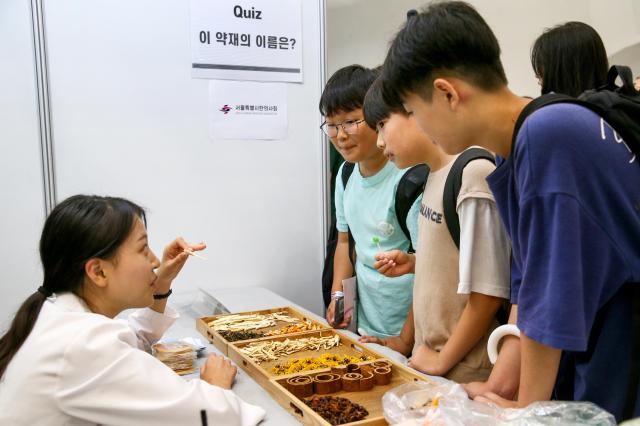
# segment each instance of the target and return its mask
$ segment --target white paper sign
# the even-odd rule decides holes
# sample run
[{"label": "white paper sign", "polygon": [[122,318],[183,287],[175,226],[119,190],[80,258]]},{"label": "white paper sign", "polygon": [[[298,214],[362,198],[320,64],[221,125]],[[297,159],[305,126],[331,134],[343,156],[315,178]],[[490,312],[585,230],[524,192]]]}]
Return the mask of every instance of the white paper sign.
[{"label": "white paper sign", "polygon": [[302,53],[301,0],[191,0],[191,27],[192,77],[199,78],[266,81],[302,82]]},{"label": "white paper sign", "polygon": [[209,101],[210,135],[212,139],[249,139],[280,140],[287,138],[287,107],[286,98],[287,88],[284,83],[263,83],[243,81],[236,81],[214,80],[209,83]]}]

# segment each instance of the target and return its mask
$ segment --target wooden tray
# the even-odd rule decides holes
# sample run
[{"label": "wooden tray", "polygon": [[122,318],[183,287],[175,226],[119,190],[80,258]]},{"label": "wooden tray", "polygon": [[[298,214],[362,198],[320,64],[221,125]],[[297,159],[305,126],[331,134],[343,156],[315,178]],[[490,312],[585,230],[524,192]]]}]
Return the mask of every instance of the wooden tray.
[{"label": "wooden tray", "polygon": [[[209,327],[208,323],[221,317],[229,315],[256,314],[267,314],[271,313],[282,312],[289,316],[303,320],[311,320],[313,324],[323,329],[331,329],[327,325],[308,317],[306,314],[292,307],[277,308],[255,311],[251,311],[218,315],[203,317],[196,319],[196,328],[203,336],[225,355],[229,356],[228,345],[232,343],[237,343],[252,342],[256,340],[269,339],[275,337],[280,337],[284,336],[288,337],[306,333],[305,331],[286,334],[275,336],[269,336],[256,339],[230,342],[225,339],[216,331],[211,327]],[[275,330],[292,323],[278,321],[275,326],[260,329],[255,331],[263,332],[267,332]]]},{"label": "wooden tray", "polygon": [[[295,335],[283,336],[277,336],[259,339],[253,341],[235,342],[229,343],[228,348],[228,357],[244,370],[260,384],[265,388],[270,386],[269,380],[277,378],[286,378],[303,373],[297,373],[286,375],[276,375],[270,371],[276,365],[293,359],[307,357],[317,357],[326,354],[335,354],[355,356],[365,355],[369,357],[373,360],[384,358],[378,353],[367,348],[359,343],[340,333],[332,329],[303,332]],[[337,334],[340,338],[341,345],[330,349],[317,351],[311,350],[297,352],[274,361],[269,361],[258,363],[242,353],[239,349],[257,341],[263,342],[267,341],[282,341],[286,339],[293,340],[297,338],[320,337],[329,337]],[[317,371],[327,371],[327,369],[322,369]],[[304,373],[309,374],[311,370]]]},{"label": "wooden tray", "polygon": [[[383,415],[382,398],[387,391],[403,384],[415,381],[425,381],[431,383],[429,380],[396,363],[386,360],[391,365],[392,373],[392,378],[390,383],[386,385],[377,385],[368,391],[352,392],[340,391],[329,395],[346,398],[355,403],[362,405],[370,414],[362,420],[345,424],[352,426],[361,425],[388,425]],[[304,375],[315,376],[317,372],[310,374],[299,373],[295,375],[270,380],[271,386],[267,389],[276,401],[295,417],[305,425],[324,426],[330,426],[330,423],[323,418],[288,390],[285,383],[287,378]]]},{"label": "wooden tray", "polygon": [[[288,390],[285,384],[288,378],[306,375],[311,376],[332,370],[328,368],[277,376],[270,371],[277,364],[304,357],[317,357],[328,353],[354,356],[365,355],[372,359],[358,363],[360,365],[368,364],[378,360],[384,360],[392,367],[392,377],[390,384],[374,386],[370,391],[354,392],[339,391],[330,395],[343,397],[366,408],[369,414],[364,420],[348,423],[349,426],[372,425],[387,425],[383,416],[382,397],[387,391],[402,384],[418,380],[431,383],[428,379],[399,364],[389,360],[379,353],[370,349],[347,336],[318,322],[313,322],[322,326],[323,330],[301,332],[285,335],[266,337],[251,340],[228,342],[206,324],[222,315],[207,317],[197,319],[197,329],[212,343],[252,377],[282,406],[303,424],[317,426],[329,426],[328,422]],[[300,351],[281,358],[275,361],[257,363],[242,353],[240,349],[254,342],[271,341],[311,337],[324,337],[338,335],[342,345],[328,350],[310,351]],[[240,314],[284,312],[291,316],[306,320],[306,315],[292,307],[285,307],[260,311],[244,312]],[[285,323],[279,322],[276,326],[259,330],[268,331],[282,327]]]}]

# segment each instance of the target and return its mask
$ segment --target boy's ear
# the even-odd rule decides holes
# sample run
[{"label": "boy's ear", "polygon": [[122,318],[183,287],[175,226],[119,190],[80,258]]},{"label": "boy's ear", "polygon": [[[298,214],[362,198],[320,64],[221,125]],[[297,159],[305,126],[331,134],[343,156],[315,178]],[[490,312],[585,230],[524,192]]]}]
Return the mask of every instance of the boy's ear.
[{"label": "boy's ear", "polygon": [[85,273],[91,282],[97,286],[103,288],[107,286],[108,276],[106,265],[104,260],[96,258],[93,258],[85,263]]},{"label": "boy's ear", "polygon": [[382,136],[382,132],[378,132],[377,135],[377,140],[376,144],[378,148],[384,150],[385,146],[385,142]]},{"label": "boy's ear", "polygon": [[449,80],[442,78],[436,78],[433,83],[433,97],[443,100],[448,104],[451,110],[455,110],[458,106],[460,102],[461,97],[459,92],[454,84]]}]

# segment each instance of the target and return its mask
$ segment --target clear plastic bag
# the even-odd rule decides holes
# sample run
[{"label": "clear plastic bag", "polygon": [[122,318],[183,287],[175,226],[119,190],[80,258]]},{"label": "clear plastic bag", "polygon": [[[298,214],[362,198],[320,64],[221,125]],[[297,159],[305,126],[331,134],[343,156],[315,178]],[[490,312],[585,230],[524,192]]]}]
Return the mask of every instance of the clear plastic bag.
[{"label": "clear plastic bag", "polygon": [[457,384],[448,384],[434,385],[423,382],[413,382],[396,387],[385,394],[382,399],[385,418],[390,424],[408,426],[436,425],[441,426],[503,426],[523,425],[527,426],[550,425],[576,425],[607,426],[616,424],[614,417],[594,404],[586,402],[570,402],[554,401],[538,402],[521,409],[504,409],[491,405],[470,400],[462,387]]}]

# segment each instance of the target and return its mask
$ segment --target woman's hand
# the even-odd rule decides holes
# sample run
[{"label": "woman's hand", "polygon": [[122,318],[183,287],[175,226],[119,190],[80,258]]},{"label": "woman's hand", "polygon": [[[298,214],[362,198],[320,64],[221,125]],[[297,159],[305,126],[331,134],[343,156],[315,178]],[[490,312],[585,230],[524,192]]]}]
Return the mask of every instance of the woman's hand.
[{"label": "woman's hand", "polygon": [[398,277],[407,274],[415,273],[415,256],[400,250],[393,250],[391,251],[378,253],[375,257],[376,262],[373,266],[380,273],[388,277]]},{"label": "woman's hand", "polygon": [[237,368],[227,359],[220,355],[210,354],[205,364],[201,367],[200,374],[201,379],[212,385],[227,389],[231,389],[231,387],[237,372]]},{"label": "woman's hand", "polygon": [[202,243],[194,244],[188,244],[182,237],[178,237],[165,248],[163,254],[161,264],[157,271],[159,292],[167,292],[171,283],[181,270],[189,256],[188,251],[199,251],[206,248],[206,244]]}]

